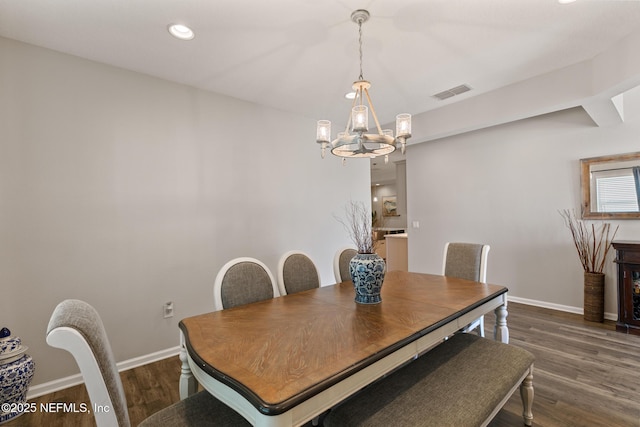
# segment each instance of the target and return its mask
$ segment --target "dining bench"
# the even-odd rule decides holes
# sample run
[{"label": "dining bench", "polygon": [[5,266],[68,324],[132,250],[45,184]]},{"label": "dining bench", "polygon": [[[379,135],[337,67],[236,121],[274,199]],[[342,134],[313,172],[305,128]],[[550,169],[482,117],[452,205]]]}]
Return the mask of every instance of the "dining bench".
[{"label": "dining bench", "polygon": [[485,426],[489,423],[519,386],[522,397],[524,424],[531,427],[533,418],[531,409],[533,401],[533,389],[532,380],[534,356],[529,352],[518,347],[465,333],[457,333],[428,352],[376,382],[370,385],[332,409],[324,420],[324,426],[331,427],[365,426],[370,427],[381,426],[415,426],[460,427]]}]

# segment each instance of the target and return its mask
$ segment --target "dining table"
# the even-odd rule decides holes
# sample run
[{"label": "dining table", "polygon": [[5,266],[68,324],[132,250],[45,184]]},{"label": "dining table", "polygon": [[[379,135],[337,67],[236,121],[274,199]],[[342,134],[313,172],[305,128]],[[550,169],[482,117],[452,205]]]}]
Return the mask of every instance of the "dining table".
[{"label": "dining table", "polygon": [[348,281],[245,305],[185,318],[179,322],[182,367],[180,381],[180,397],[184,398],[196,392],[199,384],[211,394],[238,412],[254,426],[299,426],[314,419],[361,389],[429,350],[479,317],[495,311],[494,339],[508,343],[507,312],[507,287],[438,275],[399,271],[386,272],[381,292],[382,302],[370,305],[356,303],[352,281]]}]

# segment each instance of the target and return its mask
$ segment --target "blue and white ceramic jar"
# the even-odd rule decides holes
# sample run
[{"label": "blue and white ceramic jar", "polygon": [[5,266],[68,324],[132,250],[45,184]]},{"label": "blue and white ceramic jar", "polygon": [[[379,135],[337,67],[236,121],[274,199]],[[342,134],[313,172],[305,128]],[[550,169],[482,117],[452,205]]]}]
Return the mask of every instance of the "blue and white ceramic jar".
[{"label": "blue and white ceramic jar", "polygon": [[385,273],[385,262],[378,254],[366,254],[358,253],[352,259],[349,264],[350,272],[353,281],[355,292],[355,302],[363,304],[376,304],[381,302],[381,295],[380,295]]},{"label": "blue and white ceramic jar", "polygon": [[22,345],[19,337],[11,336],[10,331],[3,327],[0,334],[0,401],[3,405],[0,409],[0,424],[12,419],[22,414],[25,409],[26,397],[28,389],[34,374],[35,365],[31,357],[25,353],[29,348]]}]

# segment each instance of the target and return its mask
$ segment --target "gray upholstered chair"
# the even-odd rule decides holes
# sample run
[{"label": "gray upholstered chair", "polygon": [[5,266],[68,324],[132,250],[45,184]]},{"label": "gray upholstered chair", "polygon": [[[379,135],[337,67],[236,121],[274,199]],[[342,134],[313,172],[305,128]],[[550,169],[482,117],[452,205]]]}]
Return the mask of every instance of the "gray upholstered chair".
[{"label": "gray upholstered chair", "polygon": [[279,260],[277,275],[277,281],[280,294],[285,295],[308,290],[319,287],[321,282],[320,276],[315,264],[308,255],[300,251],[294,251],[286,252]]},{"label": "gray upholstered chair", "polygon": [[266,265],[257,259],[246,257],[242,257],[231,260],[220,269],[215,280],[213,289],[215,310],[220,310],[273,298],[279,296],[278,288],[271,272]]},{"label": "gray upholstered chair", "polygon": [[[48,324],[46,341],[50,346],[63,349],[72,354],[81,371],[92,404],[110,409],[106,411],[93,411],[97,427],[130,427],[130,422],[126,399],[121,380],[102,320],[96,310],[86,302],[78,300],[65,300],[56,307]],[[242,416],[203,390],[154,414],[141,423],[140,426],[237,426],[250,425]]]},{"label": "gray upholstered chair", "polygon": [[350,247],[346,247],[337,251],[334,258],[334,274],[336,282],[339,283],[344,282],[342,281],[352,280],[349,270],[349,264],[352,258],[357,254],[357,250]]},{"label": "gray upholstered chair", "polygon": [[[448,243],[445,244],[443,262],[443,269],[442,274],[448,276],[486,283],[486,278],[488,253],[490,249],[489,245],[470,243]],[[477,329],[479,335],[484,337],[484,315],[462,329],[465,333]]]}]

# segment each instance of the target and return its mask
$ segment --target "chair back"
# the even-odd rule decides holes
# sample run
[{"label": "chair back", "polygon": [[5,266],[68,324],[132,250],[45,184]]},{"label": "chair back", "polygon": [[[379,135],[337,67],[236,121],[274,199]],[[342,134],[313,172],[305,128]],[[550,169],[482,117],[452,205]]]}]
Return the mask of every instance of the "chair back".
[{"label": "chair back", "polygon": [[300,251],[291,251],[286,253],[280,258],[278,266],[278,286],[280,294],[283,295],[304,291],[319,287],[321,281],[320,276],[315,264],[308,255]]},{"label": "chair back", "polygon": [[336,282],[339,283],[350,280],[352,280],[349,269],[349,264],[352,258],[357,254],[357,250],[350,247],[346,247],[337,251],[334,258],[334,274]]},{"label": "chair back", "polygon": [[280,296],[278,288],[271,272],[265,264],[254,258],[242,257],[231,260],[221,268],[216,277],[214,284],[214,304],[215,310],[220,310],[264,300]]},{"label": "chair back", "polygon": [[109,411],[92,411],[98,427],[130,427],[130,422],[125,395],[120,377],[102,320],[96,310],[86,302],[78,300],[66,300],[57,305],[48,323],[46,341],[50,346],[66,350],[72,354],[81,371],[90,399],[93,405],[109,408]]},{"label": "chair back", "polygon": [[465,279],[480,282],[486,282],[487,263],[488,253],[490,249],[489,245],[470,243],[445,243],[443,262],[443,275]]}]

